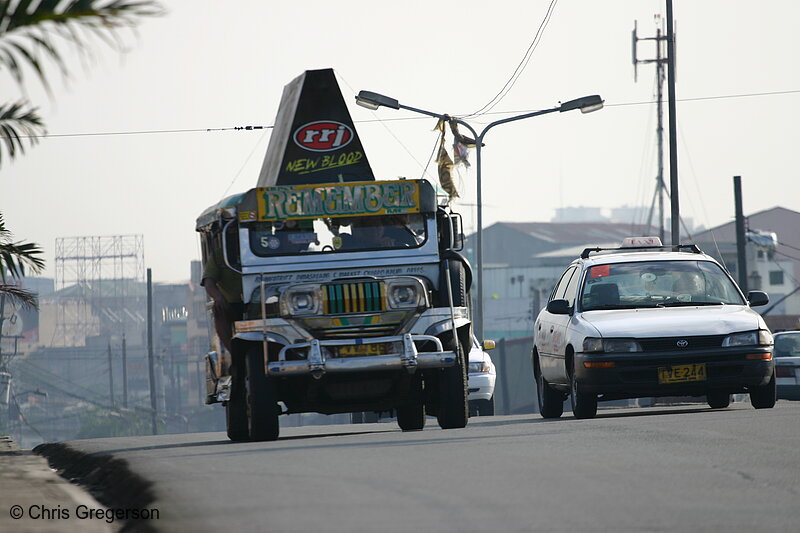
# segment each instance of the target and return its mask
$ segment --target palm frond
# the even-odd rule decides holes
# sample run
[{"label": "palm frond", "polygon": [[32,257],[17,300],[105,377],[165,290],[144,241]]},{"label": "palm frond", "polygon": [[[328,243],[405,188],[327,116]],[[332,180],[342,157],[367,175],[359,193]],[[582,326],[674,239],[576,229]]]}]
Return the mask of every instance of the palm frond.
[{"label": "palm frond", "polygon": [[37,294],[17,286],[0,283],[0,295],[3,295],[10,299],[11,303],[18,304],[27,309],[38,309],[38,299]]},{"label": "palm frond", "polygon": [[89,55],[88,43],[96,37],[118,51],[123,51],[124,45],[116,31],[125,28],[133,31],[141,18],[159,16],[166,12],[157,0],[20,0],[16,1],[0,0],[0,69],[6,69],[20,85],[24,80],[24,65],[30,66],[49,92],[49,85],[41,57],[49,58],[60,70],[65,77],[68,71],[64,56],[49,36],[54,35],[71,45],[84,57]]},{"label": "palm frond", "polygon": [[33,243],[17,242],[13,242],[13,234],[6,228],[2,213],[0,213],[0,278],[5,285],[6,279],[6,270],[12,278],[20,278],[24,276],[26,266],[32,273],[38,273],[42,271],[45,265],[44,260],[41,256],[43,251],[37,244]]},{"label": "palm frond", "polygon": [[35,108],[29,108],[26,102],[22,101],[16,103],[6,104],[0,104],[0,142],[0,166],[4,160],[4,152],[7,152],[9,158],[14,159],[19,153],[24,154],[26,141],[31,146],[37,144],[40,136],[46,134],[46,130],[42,121]]}]

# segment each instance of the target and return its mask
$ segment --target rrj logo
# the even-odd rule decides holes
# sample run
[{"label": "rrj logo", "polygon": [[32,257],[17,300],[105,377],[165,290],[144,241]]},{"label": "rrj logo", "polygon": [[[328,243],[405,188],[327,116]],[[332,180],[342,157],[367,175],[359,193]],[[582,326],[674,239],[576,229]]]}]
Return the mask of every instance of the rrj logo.
[{"label": "rrj logo", "polygon": [[346,125],[335,121],[318,121],[306,124],[297,129],[293,137],[296,144],[302,148],[310,151],[319,152],[324,152],[337,150],[345,146],[351,142],[354,135],[352,129]]}]

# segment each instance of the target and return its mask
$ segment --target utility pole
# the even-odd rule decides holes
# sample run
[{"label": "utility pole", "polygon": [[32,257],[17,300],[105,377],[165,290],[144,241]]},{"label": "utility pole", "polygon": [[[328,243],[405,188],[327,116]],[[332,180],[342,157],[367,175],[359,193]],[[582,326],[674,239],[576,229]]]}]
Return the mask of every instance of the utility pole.
[{"label": "utility pole", "polygon": [[153,345],[153,314],[152,309],[153,305],[152,284],[152,270],[148,267],[146,271],[147,289],[147,339],[148,361],[150,390],[151,408],[151,422],[153,435],[157,435],[157,405]]},{"label": "utility pole", "polygon": [[748,292],[748,284],[746,260],[746,221],[743,212],[743,204],[741,182],[741,176],[733,176],[734,188],[735,212],[736,241],[737,249],[737,265],[739,286],[746,296]]},{"label": "utility pole", "polygon": [[128,408],[128,391],[127,368],[126,338],[123,331],[122,342],[122,367],[123,403],[123,407]]},{"label": "utility pole", "polygon": [[[665,68],[667,61],[663,53],[665,44],[668,36],[662,34],[663,21],[659,15],[655,15],[656,21],[661,23],[661,27],[656,27],[656,37],[637,37],[637,23],[635,22],[632,37],[632,45],[634,72],[634,79],[638,82],[638,64],[656,64],[657,114],[657,137],[658,153],[656,185],[647,224],[650,228],[652,221],[653,213],[656,201],[658,199],[659,225],[659,236],[663,244],[665,237],[664,194],[666,190],[664,179],[664,153],[663,130],[663,86],[665,79]],[[637,41],[654,41],[656,45],[656,59],[637,59]]]},{"label": "utility pole", "polygon": [[115,404],[114,395],[114,390],[113,371],[112,356],[111,343],[109,339],[107,352],[108,360],[109,382],[109,387],[110,403],[113,408]]},{"label": "utility pole", "polygon": [[670,188],[671,210],[671,244],[677,247],[680,243],[680,218],[678,172],[677,149],[677,129],[675,79],[675,44],[673,10],[673,0],[667,0],[666,14],[667,18],[667,53],[669,120],[670,162]]}]

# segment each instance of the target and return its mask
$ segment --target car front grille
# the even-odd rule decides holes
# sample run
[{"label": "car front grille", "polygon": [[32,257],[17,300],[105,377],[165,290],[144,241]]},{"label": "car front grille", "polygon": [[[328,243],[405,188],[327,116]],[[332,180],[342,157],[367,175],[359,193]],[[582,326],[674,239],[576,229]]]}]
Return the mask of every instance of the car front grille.
[{"label": "car front grille", "polygon": [[338,283],[323,285],[323,302],[325,315],[373,312],[386,310],[385,288],[383,282],[375,281],[368,282]]},{"label": "car front grille", "polygon": [[706,336],[694,336],[642,339],[638,340],[644,352],[666,352],[704,349],[721,347],[724,339],[727,335],[710,335]]}]

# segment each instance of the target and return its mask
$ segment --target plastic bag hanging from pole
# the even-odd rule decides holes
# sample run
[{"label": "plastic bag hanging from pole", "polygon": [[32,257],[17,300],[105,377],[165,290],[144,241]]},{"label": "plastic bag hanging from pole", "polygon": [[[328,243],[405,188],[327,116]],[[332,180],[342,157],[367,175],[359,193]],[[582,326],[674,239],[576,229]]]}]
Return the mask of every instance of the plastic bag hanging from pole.
[{"label": "plastic bag hanging from pole", "polygon": [[468,159],[469,153],[469,149],[475,147],[476,141],[461,134],[458,128],[458,122],[454,119],[450,119],[449,123],[451,131],[454,137],[453,146],[455,165],[463,164],[467,168],[471,167]]},{"label": "plastic bag hanging from pole", "polygon": [[440,120],[437,124],[436,128],[441,132],[439,147],[437,157],[437,162],[439,181],[442,188],[449,196],[449,201],[459,197],[455,185],[452,174],[454,164],[445,147],[445,132],[444,121]]}]

